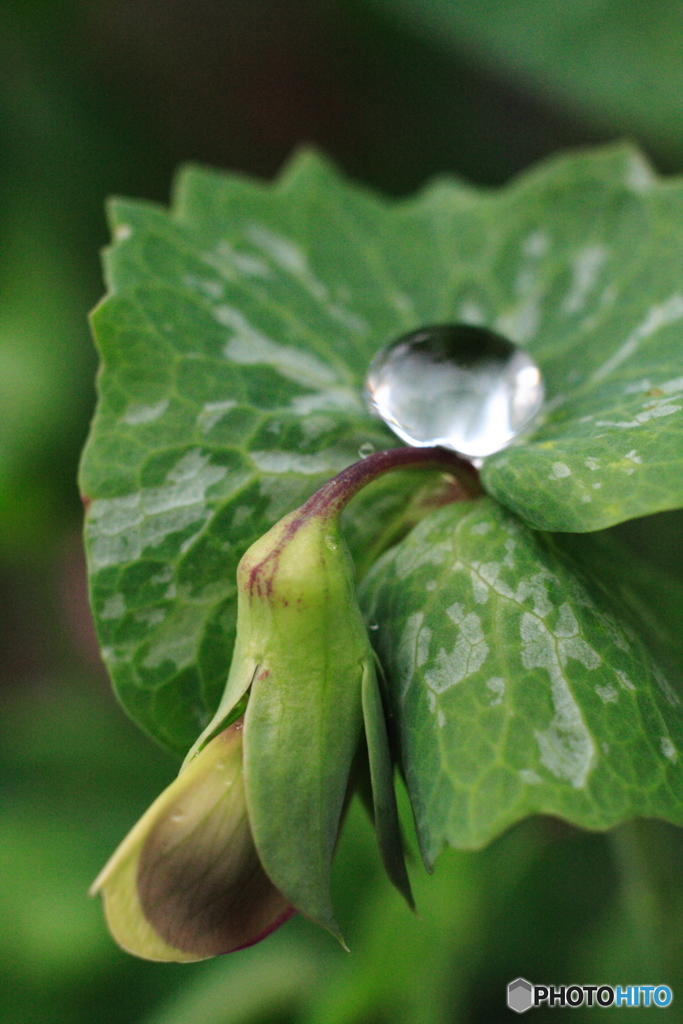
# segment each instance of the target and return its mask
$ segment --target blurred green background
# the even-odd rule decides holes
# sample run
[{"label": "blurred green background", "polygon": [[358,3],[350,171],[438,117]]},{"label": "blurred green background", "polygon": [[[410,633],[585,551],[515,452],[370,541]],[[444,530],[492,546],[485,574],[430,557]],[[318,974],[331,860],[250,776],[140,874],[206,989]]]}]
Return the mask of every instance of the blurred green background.
[{"label": "blurred green background", "polygon": [[[4,1024],[280,1024],[431,1024],[504,1020],[506,982],[521,974],[538,983],[668,983],[679,993],[667,1017],[682,1021],[683,991],[683,842],[678,830],[654,823],[633,825],[606,836],[584,834],[551,820],[534,820],[517,827],[482,854],[446,853],[431,878],[413,861],[420,918],[412,917],[383,880],[363,812],[353,807],[335,864],[336,902],[352,955],[297,918],[259,947],[201,965],[169,966],[138,962],[115,948],[86,889],[108,854],[177,767],[129,724],[116,706],[97,653],[85,592],[76,468],[94,402],[95,359],[85,317],[102,292],[97,251],[107,240],[102,201],[112,192],[167,202],[173,168],[187,159],[270,177],[302,141],[322,146],[352,176],[393,195],[408,194],[434,173],[449,172],[493,186],[558,148],[628,136],[639,142],[660,172],[683,170],[683,7],[678,0],[486,0],[0,0],[0,787],[0,1018]],[[669,514],[619,528],[622,537],[667,569],[683,575],[680,514]]]}]

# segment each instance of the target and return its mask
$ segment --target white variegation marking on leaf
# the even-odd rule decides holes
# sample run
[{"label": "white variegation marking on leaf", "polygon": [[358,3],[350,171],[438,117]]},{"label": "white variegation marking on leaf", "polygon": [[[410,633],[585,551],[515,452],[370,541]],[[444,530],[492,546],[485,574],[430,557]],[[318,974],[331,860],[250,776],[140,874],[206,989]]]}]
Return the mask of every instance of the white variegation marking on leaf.
[{"label": "white variegation marking on leaf", "polygon": [[609,359],[604,362],[591,376],[592,382],[597,382],[607,377],[633,355],[641,345],[642,341],[654,334],[662,328],[683,318],[683,296],[679,293],[675,293],[661,303],[651,307],[643,320]]},{"label": "white variegation marking on leaf", "polygon": [[626,673],[620,670],[615,670],[615,673],[624,689],[631,692],[635,692],[636,688],[631,680]]},{"label": "white variegation marking on leaf", "polygon": [[601,664],[602,660],[600,656],[585,640],[580,637],[575,637],[561,641],[559,645],[560,653],[563,664],[566,664],[567,659],[572,659],[578,661],[587,669],[595,669]]},{"label": "white variegation marking on leaf", "polygon": [[136,622],[140,622],[145,624],[152,628],[162,623],[167,616],[167,612],[163,609],[155,608],[148,611],[142,611],[135,614],[134,618]]},{"label": "white variegation marking on leaf", "polygon": [[389,296],[390,301],[394,308],[399,314],[413,317],[415,314],[414,304],[411,298],[407,294],[395,292]]},{"label": "white variegation marking on leaf", "polygon": [[238,310],[224,304],[214,308],[214,316],[217,321],[234,332],[224,349],[226,357],[236,363],[244,365],[268,364],[283,376],[300,384],[318,389],[322,389],[339,382],[333,369],[310,352],[290,346],[281,345],[250,325],[243,314]]},{"label": "white variegation marking on leaf", "polygon": [[[110,566],[138,560],[146,549],[160,545],[170,534],[177,533],[196,523],[204,524],[211,514],[206,505],[206,492],[212,486],[228,478],[228,468],[211,464],[210,456],[192,449],[167,473],[165,485],[144,489],[118,498],[98,499],[92,502],[88,515],[91,536],[90,553],[91,572]],[[246,480],[245,474],[235,473],[232,477],[237,487]]]},{"label": "white variegation marking on leaf", "polygon": [[538,259],[547,254],[550,248],[551,240],[548,232],[544,229],[538,228],[525,237],[522,241],[521,249],[526,256]]},{"label": "white variegation marking on leaf", "polygon": [[458,624],[462,621],[465,614],[465,606],[457,602],[446,609],[446,613],[451,620],[456,624]]},{"label": "white variegation marking on leaf", "polygon": [[200,294],[211,300],[216,301],[223,297],[225,287],[224,282],[218,280],[206,278],[200,278],[194,275],[187,275],[182,279],[184,285],[191,290]]},{"label": "white variegation marking on leaf", "polygon": [[456,604],[447,609],[448,616],[459,625],[458,636],[451,652],[447,653],[443,647],[438,650],[435,668],[424,672],[424,679],[428,686],[437,693],[443,692],[478,671],[484,663],[489,652],[479,617],[473,611],[464,616],[464,606]]},{"label": "white variegation marking on leaf", "polygon": [[105,603],[100,614],[100,618],[104,620],[113,620],[120,619],[125,614],[126,608],[125,595],[118,593],[109,598]]},{"label": "white variegation marking on leaf", "polygon": [[173,578],[173,568],[171,565],[167,565],[150,579],[150,583],[153,585],[162,585],[170,582]]},{"label": "white variegation marking on leaf", "polygon": [[538,298],[532,295],[519,302],[518,304],[497,317],[495,323],[496,329],[509,338],[519,344],[524,344],[533,339],[539,329],[541,313]]},{"label": "white variegation marking on leaf", "polygon": [[324,309],[331,317],[353,332],[363,334],[369,331],[369,326],[363,318],[340,303],[331,300],[328,287],[314,275],[310,267],[306,253],[298,244],[260,224],[251,224],[246,229],[246,234],[250,241],[274,261],[279,268],[295,278]]},{"label": "white variegation marking on leaf", "polygon": [[650,379],[643,379],[627,385],[624,389],[624,394],[629,395],[642,393],[652,389],[652,384]]},{"label": "white variegation marking on leaf", "polygon": [[559,638],[570,638],[578,635],[579,631],[579,626],[575,615],[570,605],[566,602],[559,606],[556,624],[553,630],[554,635]]},{"label": "white variegation marking on leaf", "polygon": [[[253,223],[246,227],[245,234],[250,241],[270,257],[280,268],[297,277],[305,277],[309,272],[307,256],[301,247],[296,243],[261,224]],[[317,290],[323,294],[327,294],[327,288],[318,281]]]},{"label": "white variegation marking on leaf", "polygon": [[678,759],[678,753],[673,743],[669,737],[662,737],[660,741],[660,748],[664,756],[673,763],[676,763]]},{"label": "white variegation marking on leaf", "polygon": [[572,640],[556,641],[545,625],[537,616],[524,612],[520,625],[520,633],[522,644],[522,661],[526,669],[541,668],[547,672],[550,680],[554,715],[549,727],[544,730],[535,730],[534,734],[538,744],[541,762],[556,777],[568,780],[576,789],[584,786],[595,755],[595,747],[591,736],[585,724],[579,707],[572,694],[563,672],[563,664],[567,655],[561,654],[564,644],[571,644]]},{"label": "white variegation marking on leaf", "polygon": [[490,700],[490,706],[496,706],[502,703],[506,688],[506,683],[504,678],[495,676],[488,679],[486,685],[492,691],[495,696]]},{"label": "white variegation marking on leaf", "polygon": [[226,400],[219,402],[206,403],[197,416],[197,425],[202,433],[208,433],[222,418],[226,413],[237,406],[237,402],[233,400]]},{"label": "white variegation marking on leaf", "polygon": [[474,599],[477,604],[484,604],[488,601],[490,588],[484,580],[474,570],[470,570],[470,576],[472,584],[473,595]]},{"label": "white variegation marking on leaf", "polygon": [[668,702],[673,706],[680,706],[681,701],[666,677],[658,666],[654,664],[653,671],[657,683],[664,694]]},{"label": "white variegation marking on leaf", "polygon": [[272,276],[271,270],[263,260],[252,254],[236,250],[231,243],[226,240],[222,240],[215,245],[214,251],[209,251],[202,254],[203,261],[217,270],[228,280],[233,280],[240,277],[268,279]]},{"label": "white variegation marking on leaf", "polygon": [[463,323],[479,326],[486,324],[486,316],[481,306],[476,301],[467,300],[461,303],[459,311],[459,320]]},{"label": "white variegation marking on leaf", "polygon": [[291,407],[296,416],[305,417],[316,411],[344,411],[358,413],[363,411],[363,404],[358,392],[350,388],[341,388],[337,387],[308,395],[295,396],[291,402]]},{"label": "white variegation marking on leaf", "polygon": [[639,427],[653,419],[659,418],[671,415],[681,410],[683,406],[677,405],[672,403],[666,399],[660,399],[643,403],[643,411],[636,414],[633,420],[625,421],[601,420],[596,421],[596,426],[605,426],[630,429]]},{"label": "white variegation marking on leaf", "polygon": [[630,153],[626,162],[626,172],[624,178],[624,182],[627,188],[636,193],[641,194],[650,191],[655,185],[657,180],[651,169],[645,160],[638,153]]},{"label": "white variegation marking on leaf", "polygon": [[351,460],[347,456],[330,451],[313,454],[300,454],[295,452],[271,450],[250,452],[249,455],[257,468],[263,473],[276,474],[295,473],[307,475],[314,475],[327,472],[335,473],[346,467]]},{"label": "white variegation marking on leaf", "polygon": [[400,694],[402,699],[413,679],[416,669],[422,667],[429,657],[429,649],[431,638],[431,630],[423,625],[424,617],[424,612],[417,612],[409,617],[406,622],[397,648],[397,660]]},{"label": "white variegation marking on leaf", "polygon": [[202,605],[187,604],[176,607],[166,619],[163,625],[162,633],[149,648],[142,663],[145,668],[155,669],[166,662],[173,664],[176,670],[180,670],[193,662],[196,657],[198,645],[201,641],[206,611]]},{"label": "white variegation marking on leaf", "polygon": [[561,305],[562,312],[568,315],[580,312],[585,306],[591,292],[596,285],[599,273],[607,258],[608,252],[604,246],[597,244],[585,246],[571,259],[572,275],[572,280],[570,288]]},{"label": "white variegation marking on leaf", "polygon": [[572,475],[572,470],[564,463],[560,462],[556,462],[552,464],[551,472],[548,476],[548,479],[555,480],[563,479]]},{"label": "white variegation marking on leaf", "polygon": [[330,430],[334,428],[336,422],[331,416],[320,413],[321,414],[309,414],[300,424],[303,436],[306,441],[317,439]]},{"label": "white variegation marking on leaf", "polygon": [[153,422],[161,418],[168,408],[170,400],[166,399],[159,402],[153,405],[148,405],[135,403],[128,406],[122,418],[123,423],[134,426]]},{"label": "white variegation marking on leaf", "polygon": [[[397,553],[395,561],[396,572],[399,578],[405,578],[422,565],[428,564],[433,565],[442,565],[453,551],[450,541],[445,541],[424,546],[421,551],[419,547],[412,548],[408,546],[401,547]],[[459,564],[456,568],[462,568]]]}]

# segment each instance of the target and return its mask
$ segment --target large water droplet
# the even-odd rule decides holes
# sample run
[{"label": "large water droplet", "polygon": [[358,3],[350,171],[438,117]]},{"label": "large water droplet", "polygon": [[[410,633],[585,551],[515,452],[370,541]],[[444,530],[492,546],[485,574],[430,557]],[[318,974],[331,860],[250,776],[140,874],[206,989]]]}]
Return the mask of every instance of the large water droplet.
[{"label": "large water droplet", "polygon": [[413,446],[443,446],[471,458],[481,458],[501,450],[530,425],[543,403],[544,389],[540,370],[526,353],[511,342],[490,330],[479,326],[450,324],[425,327],[409,333],[378,353],[370,366],[366,382],[366,395],[369,407],[403,440]]}]

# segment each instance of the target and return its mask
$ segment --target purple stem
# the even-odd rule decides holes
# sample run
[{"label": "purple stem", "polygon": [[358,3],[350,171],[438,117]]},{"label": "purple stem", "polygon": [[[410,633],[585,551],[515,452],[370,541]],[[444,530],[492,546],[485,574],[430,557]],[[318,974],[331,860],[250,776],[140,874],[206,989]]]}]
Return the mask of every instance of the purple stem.
[{"label": "purple stem", "polygon": [[351,465],[325,484],[306,501],[290,519],[284,532],[280,535],[277,543],[260,562],[252,563],[245,554],[238,570],[238,581],[242,572],[246,575],[245,584],[251,596],[268,597],[272,592],[274,577],[282,550],[309,518],[334,519],[353,496],[366,485],[386,472],[402,469],[426,469],[447,471],[457,477],[469,495],[476,498],[483,493],[476,469],[466,460],[454,452],[438,447],[411,447],[407,446],[374,453]]},{"label": "purple stem", "polygon": [[429,469],[449,472],[456,476],[470,494],[475,498],[483,493],[477,471],[471,463],[453,451],[438,447],[410,447],[406,446],[374,453],[351,465],[321,487],[300,509],[302,519],[312,515],[337,515],[357,492],[378,477],[389,471],[403,469]]}]

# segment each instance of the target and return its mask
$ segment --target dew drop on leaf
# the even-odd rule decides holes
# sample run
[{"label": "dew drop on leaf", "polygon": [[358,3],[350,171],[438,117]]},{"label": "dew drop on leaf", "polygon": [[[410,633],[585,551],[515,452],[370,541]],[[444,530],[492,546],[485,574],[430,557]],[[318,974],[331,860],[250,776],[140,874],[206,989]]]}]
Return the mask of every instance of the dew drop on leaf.
[{"label": "dew drop on leaf", "polygon": [[472,458],[485,457],[504,448],[531,424],[543,404],[544,388],[540,370],[527,353],[502,336],[486,328],[464,324],[447,324],[421,328],[403,336],[380,352],[372,362],[366,380],[366,397],[370,410],[377,415],[404,441],[413,446],[440,445]]}]

